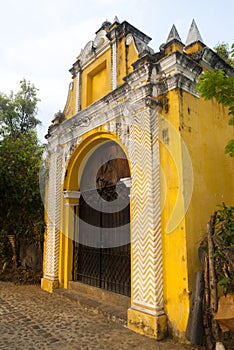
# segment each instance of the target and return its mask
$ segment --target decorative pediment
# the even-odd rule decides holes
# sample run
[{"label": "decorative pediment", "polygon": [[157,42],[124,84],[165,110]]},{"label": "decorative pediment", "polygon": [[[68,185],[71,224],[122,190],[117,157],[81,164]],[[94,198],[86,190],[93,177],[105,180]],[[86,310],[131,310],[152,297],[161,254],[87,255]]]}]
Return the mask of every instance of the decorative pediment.
[{"label": "decorative pediment", "polygon": [[134,37],[134,41],[136,48],[138,52],[139,55],[142,52],[147,52],[151,54],[155,53],[154,52],[154,50],[148,46],[145,42],[140,39],[136,37]]},{"label": "decorative pediment", "polygon": [[91,59],[95,57],[95,53],[96,54],[102,50],[105,46],[105,44],[109,42],[109,40],[106,35],[106,31],[105,30],[102,30],[98,31],[94,40],[93,41],[89,41],[81,51],[80,56],[80,61],[81,65],[83,65]]},{"label": "decorative pediment", "polygon": [[129,46],[134,40],[134,44],[136,49],[138,53],[139,54],[144,51],[148,52],[148,53],[152,54],[154,53],[153,49],[148,46],[145,41],[142,40],[138,37],[134,35],[130,34],[129,33],[126,37],[126,45]]},{"label": "decorative pediment", "polygon": [[81,64],[82,64],[88,60],[94,53],[93,48],[93,41],[89,41],[85,46],[84,49],[81,50],[80,56],[80,60]]},{"label": "decorative pediment", "polygon": [[109,41],[106,35],[106,31],[104,30],[100,30],[97,34],[93,42],[93,48],[96,49],[100,48],[105,43],[108,41]]}]

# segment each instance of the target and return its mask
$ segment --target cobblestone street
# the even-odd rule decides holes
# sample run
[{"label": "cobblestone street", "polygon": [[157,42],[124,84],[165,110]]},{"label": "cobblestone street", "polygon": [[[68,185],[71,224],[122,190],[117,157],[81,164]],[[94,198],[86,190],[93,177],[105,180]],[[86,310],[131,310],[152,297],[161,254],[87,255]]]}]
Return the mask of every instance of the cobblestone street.
[{"label": "cobblestone street", "polygon": [[157,350],[196,349],[196,347],[186,345],[176,344],[170,341],[158,342],[135,333],[122,326],[109,321],[102,316],[86,311],[63,299],[58,294],[50,294],[40,289],[40,287],[35,285],[23,286],[15,285],[11,283],[0,282],[0,349],[34,350],[39,349],[63,349],[67,350],[76,349],[108,349],[113,350],[118,349],[138,349]]}]

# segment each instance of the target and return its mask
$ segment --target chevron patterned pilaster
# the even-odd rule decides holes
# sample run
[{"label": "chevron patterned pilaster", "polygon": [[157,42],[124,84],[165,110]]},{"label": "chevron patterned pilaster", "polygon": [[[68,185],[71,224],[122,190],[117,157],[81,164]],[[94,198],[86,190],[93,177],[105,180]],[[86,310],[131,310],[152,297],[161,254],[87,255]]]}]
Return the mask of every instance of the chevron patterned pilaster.
[{"label": "chevron patterned pilaster", "polygon": [[163,314],[163,289],[162,266],[161,218],[160,205],[159,159],[158,130],[158,120],[157,115],[154,110],[148,108],[137,113],[131,133],[132,144],[130,157],[132,164],[132,190],[131,194],[132,204],[132,301],[132,307],[150,314],[158,315]]},{"label": "chevron patterned pilaster", "polygon": [[61,194],[61,182],[62,162],[62,158],[59,152],[56,152],[51,155],[50,159],[49,180],[48,194],[47,205],[47,224],[46,247],[45,274],[44,278],[53,281],[59,280],[58,279],[59,249],[60,208]]}]

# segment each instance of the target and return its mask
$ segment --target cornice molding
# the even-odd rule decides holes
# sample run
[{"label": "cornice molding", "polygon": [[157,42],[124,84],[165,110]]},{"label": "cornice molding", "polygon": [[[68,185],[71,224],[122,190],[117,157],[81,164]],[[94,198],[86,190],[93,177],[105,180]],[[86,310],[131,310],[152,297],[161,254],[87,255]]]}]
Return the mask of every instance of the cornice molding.
[{"label": "cornice molding", "polygon": [[203,67],[210,70],[211,69],[215,70],[222,69],[227,75],[232,76],[234,75],[234,68],[233,68],[227,63],[215,52],[206,46],[205,48],[195,53],[189,54],[190,58],[197,62]]},{"label": "cornice molding", "polygon": [[124,110],[130,109],[131,113],[142,108],[154,108],[158,107],[157,98],[163,94],[176,88],[180,88],[196,96],[199,96],[195,89],[197,80],[203,69],[200,64],[184,54],[177,51],[168,56],[161,58],[157,61],[153,56],[148,54],[139,59],[133,72],[128,75],[124,78],[125,83],[118,87],[102,98],[70,118],[59,124],[57,128],[51,132],[51,135],[48,140],[50,148],[54,148],[57,144],[64,144],[80,137],[87,132],[103,125],[121,116]]}]

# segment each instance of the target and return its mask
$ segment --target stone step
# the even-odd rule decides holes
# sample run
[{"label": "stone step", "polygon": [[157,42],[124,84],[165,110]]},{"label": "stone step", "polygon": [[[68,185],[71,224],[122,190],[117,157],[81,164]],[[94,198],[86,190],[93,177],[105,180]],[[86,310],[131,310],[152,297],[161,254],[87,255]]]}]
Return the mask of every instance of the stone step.
[{"label": "stone step", "polygon": [[127,310],[130,306],[130,297],[129,297],[123,295],[112,292],[99,288],[92,286],[76,281],[72,281],[68,282],[68,289],[72,290],[89,295],[104,301],[125,307]]},{"label": "stone step", "polygon": [[130,298],[110,292],[105,291],[101,289],[90,286],[87,286],[81,283],[77,282],[69,282],[69,289],[64,289],[60,288],[54,290],[54,292],[76,304],[78,306],[82,308],[104,316],[109,320],[113,321],[124,326],[127,326],[127,311],[130,306]]}]

